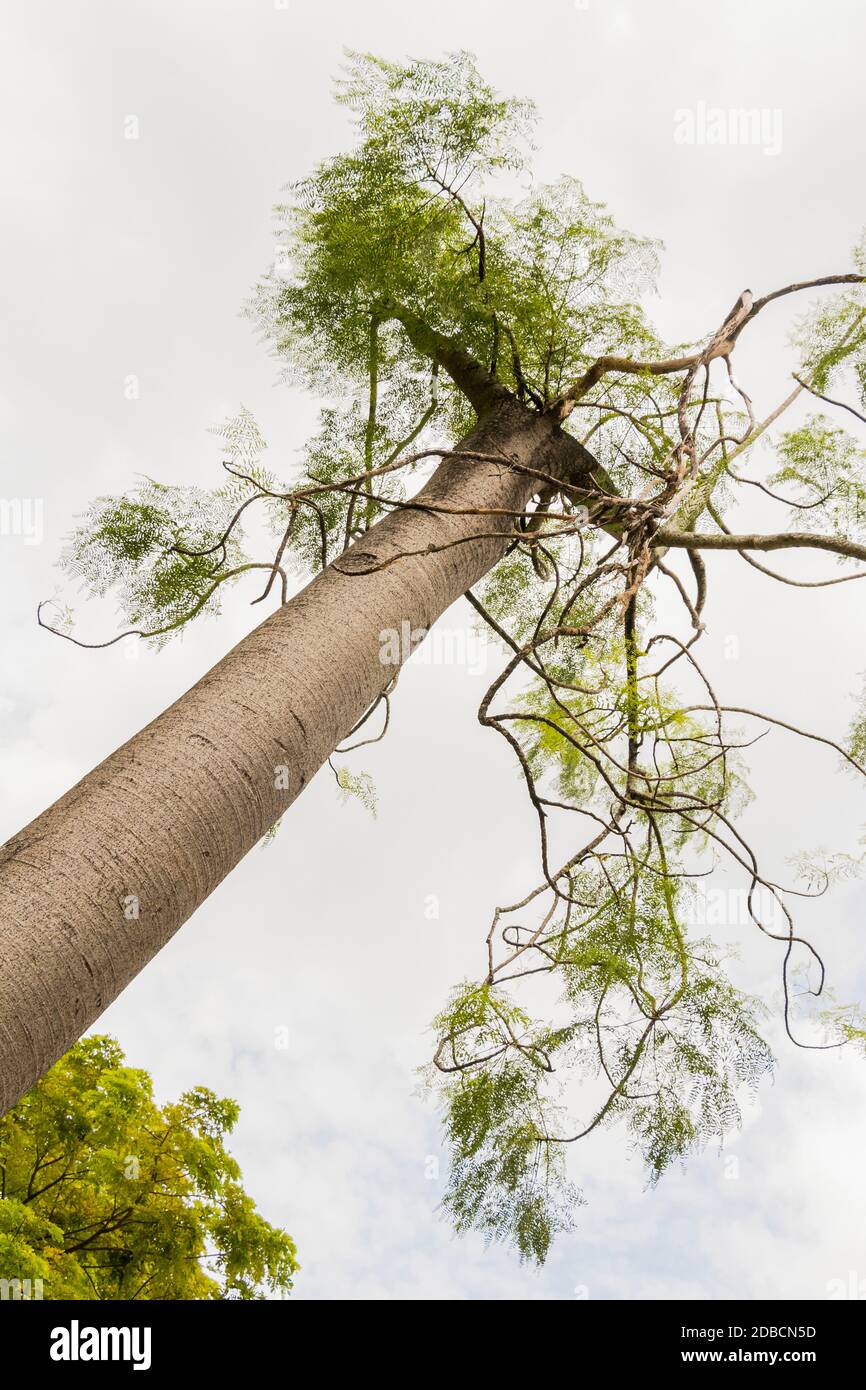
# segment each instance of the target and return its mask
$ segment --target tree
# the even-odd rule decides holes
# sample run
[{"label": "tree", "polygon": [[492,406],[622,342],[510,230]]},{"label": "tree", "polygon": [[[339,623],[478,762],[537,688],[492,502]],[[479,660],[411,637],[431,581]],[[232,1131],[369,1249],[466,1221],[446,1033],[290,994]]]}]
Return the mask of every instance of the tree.
[{"label": "tree", "polygon": [[[161,643],[257,570],[276,611],[179,701],[10,842],[0,865],[2,1093],[7,1104],[88,1024],[286,810],[317,769],[374,714],[385,719],[401,661],[443,611],[463,594],[508,658],[478,713],[510,746],[538,819],[541,884],[493,916],[482,979],[462,985],[441,1015],[431,1078],[441,1091],[453,1164],[446,1206],[457,1224],[516,1241],[522,1255],[540,1260],[579,1199],[564,1176],[566,1146],[601,1126],[625,1118],[654,1178],[691,1149],[737,1124],[741,1095],[772,1063],[757,1027],[760,1008],[728,983],[718,949],[689,930],[702,877],[721,855],[744,876],[751,918],[781,951],[786,1026],[798,1045],[862,1043],[864,1031],[853,1006],[796,1023],[789,988],[792,969],[809,969],[808,998],[821,997],[824,967],[796,931],[787,893],[769,877],[734,823],[746,793],[740,760],[755,720],[820,742],[862,776],[866,715],[847,745],[729,702],[706,682],[696,656],[709,584],[702,552],[729,548],[777,582],[835,584],[861,578],[863,569],[812,582],[777,573],[754,552],[810,548],[864,561],[861,412],[866,386],[866,244],[855,249],[853,268],[739,298],[701,344],[662,343],[639,306],[655,275],[658,247],[621,229],[572,177],[510,197],[529,170],[530,107],[497,96],[464,53],[443,61],[393,65],[355,54],[337,93],[357,118],[356,147],[320,165],[282,207],[276,264],[258,286],[248,311],[289,373],[327,401],[300,478],[288,485],[261,464],[264,442],[247,412],[223,426],[225,483],[208,494],[151,482],[119,498],[100,498],[66,550],[66,567],[95,593],[118,595],[132,634]],[[795,328],[793,389],[761,419],[732,369],[737,342],[764,312],[808,291],[823,291]],[[725,518],[759,492],[796,515],[798,529],[739,533]],[[557,1112],[556,1082],[572,1065],[596,1077],[599,1099],[578,1123]],[[276,549],[264,560],[246,555],[242,527],[252,507],[271,518]],[[653,603],[666,585],[680,604],[684,629],[662,630]],[[554,992],[545,1017],[533,1017],[520,993],[524,976]],[[815,892],[856,862],[802,865]],[[806,400],[814,408],[794,429],[777,432],[782,415]],[[41,622],[76,642],[68,623],[43,607]],[[316,576],[289,599],[289,567]],[[754,448],[775,440],[769,472]]]},{"label": "tree", "polygon": [[13,1298],[27,1282],[46,1299],[120,1300],[258,1298],[261,1286],[287,1293],[298,1268],[294,1243],[286,1233],[266,1223],[241,1185],[239,1167],[223,1146],[239,1115],[237,1104],[199,1086],[162,1108],[155,1103],[149,1074],[129,1067],[115,1039],[92,1035],[77,1043],[0,1122],[0,1280],[7,1281]]}]

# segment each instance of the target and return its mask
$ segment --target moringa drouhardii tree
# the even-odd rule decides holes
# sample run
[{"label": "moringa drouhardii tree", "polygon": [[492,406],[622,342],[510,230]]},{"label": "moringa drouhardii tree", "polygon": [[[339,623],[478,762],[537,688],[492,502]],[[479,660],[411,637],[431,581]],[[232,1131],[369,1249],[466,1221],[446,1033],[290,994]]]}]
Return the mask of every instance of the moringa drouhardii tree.
[{"label": "moringa drouhardii tree", "polygon": [[[766,726],[819,741],[863,776],[866,718],[844,743],[737,704],[737,691],[714,691],[699,664],[710,550],[734,550],[775,583],[832,585],[862,578],[866,551],[863,413],[866,390],[866,252],[861,242],[851,269],[740,297],[701,344],[663,344],[639,307],[655,271],[656,245],[620,230],[572,177],[509,199],[507,188],[528,170],[529,106],[497,96],[466,56],[397,66],[355,55],[339,90],[358,122],[355,148],[320,165],[282,208],[276,265],[257,288],[249,311],[288,370],[327,402],[300,476],[286,483],[265,467],[256,422],[244,412],[223,429],[225,479],[211,492],[155,483],[94,503],[63,559],[93,593],[116,592],[130,627],[117,640],[164,641],[199,614],[215,612],[229,587],[257,580],[254,598],[275,610],[192,689],[6,845],[0,858],[0,1101],[7,1107],[73,1042],[279,818],[333,751],[382,736],[404,646],[385,634],[424,631],[463,594],[508,658],[480,705],[479,720],[507,740],[538,818],[540,883],[492,919],[481,979],[459,986],[440,1017],[431,1077],[441,1091],[453,1167],[445,1204],[456,1225],[515,1240],[522,1254],[539,1260],[580,1199],[564,1176],[567,1145],[622,1118],[656,1178],[671,1161],[739,1121],[739,1095],[772,1065],[755,1004],[727,981],[720,949],[689,929],[698,881],[723,857],[742,875],[750,919],[780,956],[786,1029],[797,1045],[841,1047],[866,1037],[854,1007],[797,1023],[790,1003],[791,970],[804,965],[813,997],[823,991],[822,961],[794,925],[789,891],[771,880],[737,827],[743,749]],[[760,414],[732,369],[738,340],[768,308],[819,291],[794,332],[790,392]],[[817,582],[777,571],[761,552],[809,547],[837,556],[842,571]],[[746,534],[729,526],[732,508],[770,497],[794,528]],[[577,1116],[559,1084],[573,1068],[595,1077],[597,1100]],[[267,515],[275,534],[272,554],[250,556],[242,527],[253,510]],[[666,586],[680,608],[681,624],[659,624],[653,600]],[[550,826],[567,822],[570,852],[555,858]],[[39,621],[73,641],[79,640],[50,606]],[[857,865],[839,856],[811,886]],[[290,575],[301,567],[311,582],[290,598]],[[785,413],[797,402],[810,404],[794,428]]]}]

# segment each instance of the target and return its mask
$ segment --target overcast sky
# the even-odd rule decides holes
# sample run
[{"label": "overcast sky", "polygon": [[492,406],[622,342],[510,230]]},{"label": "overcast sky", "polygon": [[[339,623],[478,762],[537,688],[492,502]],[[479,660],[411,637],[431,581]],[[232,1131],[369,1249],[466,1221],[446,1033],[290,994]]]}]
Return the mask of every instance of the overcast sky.
[{"label": "overcast sky", "polygon": [[[660,294],[649,306],[661,331],[680,341],[712,332],[739,293],[844,270],[863,225],[865,7],[853,0],[709,4],[480,0],[414,5],[356,0],[175,0],[170,3],[6,3],[0,24],[2,130],[0,497],[43,500],[43,536],[0,535],[0,839],[12,834],[192,684],[259,618],[239,589],[220,620],[201,623],[161,653],[79,650],[36,629],[35,602],[67,588],[54,563],[74,519],[97,494],[127,489],[139,474],[209,486],[218,479],[220,451],[206,429],[245,403],[269,440],[269,464],[287,474],[315,418],[315,402],[287,390],[238,309],[271,258],[271,208],[284,185],[347,143],[347,118],[330,93],[345,46],[399,58],[469,48],[498,88],[538,102],[538,177],[572,173],[630,229],[665,241]],[[457,1242],[435,1214],[443,1180],[428,1176],[439,1151],[436,1118],[415,1093],[414,1069],[429,1056],[428,1025],[455,981],[480,973],[488,914],[537,882],[534,822],[504,745],[476,724],[476,705],[495,667],[415,662],[402,677],[388,741],[355,759],[377,781],[379,818],[339,801],[327,770],[291,809],[272,847],[255,850],[99,1021],[154,1078],[160,1100],[200,1083],[237,1098],[243,1113],[232,1145],[261,1212],[296,1236],[302,1264],[297,1297],[481,1298],[826,1297],[836,1279],[866,1292],[866,1193],[862,1179],[866,1062],[794,1050],[771,1028],[780,1066],[723,1158],[710,1151],[647,1192],[642,1168],[617,1130],[579,1147],[573,1171],[589,1202],[540,1274],[473,1238]],[[797,593],[762,578],[734,556],[712,556],[706,660],[720,694],[839,737],[866,664],[861,586]],[[774,733],[754,753],[748,829],[781,874],[788,855],[816,845],[855,851],[863,831],[863,794],[830,758]],[[856,882],[805,914],[842,1000],[866,994],[863,888]],[[764,413],[782,397],[793,361],[785,350],[789,306],[768,310],[738,350],[738,373]],[[743,928],[738,979],[778,1005],[778,952]],[[699,141],[709,109],[761,111],[758,141],[720,146]],[[80,629],[102,638],[106,613],[83,610]],[[458,607],[442,625],[466,628],[469,612]],[[695,142],[680,142],[684,111],[694,123]],[[428,894],[440,900],[438,921],[424,916]],[[799,573],[833,573],[814,556]]]}]

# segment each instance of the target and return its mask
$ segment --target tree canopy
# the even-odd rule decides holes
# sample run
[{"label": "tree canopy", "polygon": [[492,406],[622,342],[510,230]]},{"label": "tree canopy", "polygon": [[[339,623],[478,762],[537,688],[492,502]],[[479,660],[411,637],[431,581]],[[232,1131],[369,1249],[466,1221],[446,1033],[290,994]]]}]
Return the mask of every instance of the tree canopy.
[{"label": "tree canopy", "polygon": [[238,1105],[202,1087],[185,1092],[178,1101],[161,1107],[154,1102],[151,1078],[145,1071],[129,1067],[117,1042],[107,1036],[90,1036],[77,1043],[0,1122],[0,1279],[21,1283],[41,1281],[41,1297],[53,1300],[199,1300],[264,1298],[264,1291],[288,1293],[298,1267],[294,1243],[288,1234],[266,1223],[241,1184],[240,1169],[224,1145],[238,1118]]},{"label": "tree canopy", "polygon": [[[625,230],[569,176],[548,187],[531,182],[532,107],[497,95],[465,53],[436,62],[397,64],[352,54],[337,93],[357,124],[355,147],[320,164],[281,204],[276,263],[257,288],[248,310],[285,371],[325,402],[298,479],[283,481],[261,463],[265,444],[247,411],[222,427],[226,480],[205,499],[152,481],[120,498],[101,498],[70,541],[65,564],[95,593],[116,592],[127,624],[155,642],[218,605],[224,586],[263,570],[263,599],[297,575],[323,568],[390,510],[412,507],[416,486],[474,422],[507,400],[549,420],[580,443],[590,482],[539,474],[533,507],[501,518],[508,554],[467,598],[507,661],[480,704],[479,720],[507,741],[537,817],[541,882],[492,918],[479,977],[462,983],[439,1016],[430,1080],[440,1097],[453,1165],[444,1207],[457,1226],[514,1241],[523,1257],[543,1261],[555,1231],[569,1227],[580,1196],[568,1179],[565,1152],[600,1127],[623,1121],[655,1181],[673,1162],[738,1125],[742,1100],[773,1065],[760,1025],[764,1007],[731,985],[719,946],[693,930],[695,897],[705,876],[724,861],[746,887],[749,918],[780,958],[786,1030],[797,1046],[862,1046],[866,1033],[855,1005],[803,1014],[825,989],[822,961],[796,928],[791,894],[824,891],[834,876],[858,870],[856,855],[804,865],[801,883],[778,884],[735,823],[749,796],[744,753],[760,728],[817,740],[854,775],[865,776],[866,714],[846,739],[796,728],[714,689],[698,662],[709,583],[703,552],[730,549],[776,584],[832,586],[866,576],[864,491],[866,383],[866,242],[854,248],[852,266],[757,296],[744,290],[723,322],[698,343],[663,343],[644,314],[660,247]],[[761,415],[731,367],[738,339],[772,303],[815,292],[791,334],[791,389]],[[827,551],[841,569],[812,581],[769,567],[754,554],[779,549]],[[794,529],[734,531],[730,519],[757,496],[772,500]],[[253,505],[270,515],[275,553],[258,560],[244,552],[243,521]],[[671,630],[656,617],[665,587],[677,600],[682,621]],[[575,1106],[568,1078],[592,1077],[594,1100]],[[788,430],[784,417],[798,401],[811,410]],[[789,982],[800,968],[806,983],[796,1009]]]}]

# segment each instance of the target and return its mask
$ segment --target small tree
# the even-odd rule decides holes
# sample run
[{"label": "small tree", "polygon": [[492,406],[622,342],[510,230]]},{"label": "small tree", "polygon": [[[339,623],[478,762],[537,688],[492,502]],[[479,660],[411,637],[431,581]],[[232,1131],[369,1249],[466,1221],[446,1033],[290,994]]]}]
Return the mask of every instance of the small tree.
[{"label": "small tree", "polygon": [[149,1074],[126,1066],[123,1052],[111,1037],[93,1035],[76,1044],[0,1122],[0,1277],[14,1293],[28,1280],[46,1299],[123,1300],[199,1300],[262,1297],[261,1288],[288,1293],[298,1266],[292,1238],[263,1219],[241,1184],[239,1167],[223,1144],[238,1119],[238,1105],[199,1087],[161,1108],[154,1102]]}]

